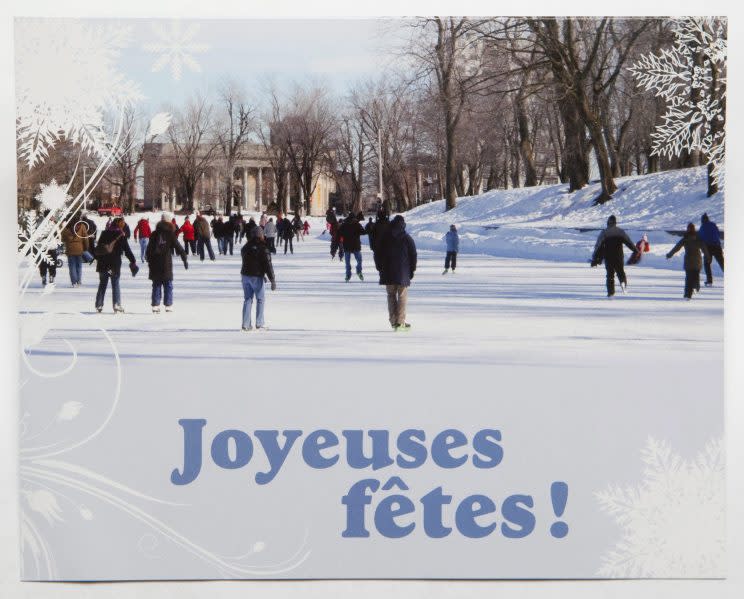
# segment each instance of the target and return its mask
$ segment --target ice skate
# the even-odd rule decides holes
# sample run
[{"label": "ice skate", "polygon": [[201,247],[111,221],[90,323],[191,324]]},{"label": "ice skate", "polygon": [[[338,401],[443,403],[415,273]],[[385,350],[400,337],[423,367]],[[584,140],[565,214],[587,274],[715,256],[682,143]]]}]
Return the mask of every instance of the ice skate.
[{"label": "ice skate", "polygon": [[172,313],[174,310],[173,306],[166,306],[165,308],[165,312],[168,313]]},{"label": "ice skate", "polygon": [[449,271],[449,269],[444,269],[444,272],[443,270],[442,275],[446,275]]},{"label": "ice skate", "polygon": [[114,307],[114,312],[117,313],[124,313],[125,311],[122,305],[120,304],[115,304]]},{"label": "ice skate", "polygon": [[364,279],[363,274],[361,273],[357,273],[357,274],[359,278],[359,279],[363,281]]},{"label": "ice skate", "polygon": [[158,306],[153,306],[152,309],[153,314],[159,314],[160,312],[160,307]]}]

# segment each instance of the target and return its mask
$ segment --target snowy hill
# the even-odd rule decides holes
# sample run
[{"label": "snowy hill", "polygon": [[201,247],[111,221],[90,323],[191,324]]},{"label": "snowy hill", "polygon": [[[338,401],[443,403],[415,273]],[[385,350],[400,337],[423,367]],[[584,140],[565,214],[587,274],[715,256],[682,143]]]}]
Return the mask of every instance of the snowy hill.
[{"label": "snowy hill", "polygon": [[611,201],[601,206],[594,206],[593,201],[600,191],[598,182],[570,195],[566,184],[529,188],[490,191],[478,196],[459,198],[457,208],[444,213],[444,201],[438,201],[418,207],[406,213],[407,230],[414,238],[419,248],[443,251],[444,245],[442,239],[450,224],[456,224],[460,234],[460,252],[477,253],[497,256],[531,258],[561,261],[586,261],[591,254],[598,232],[591,229],[603,228],[609,214],[615,214],[621,227],[625,228],[635,243],[646,232],[651,244],[651,253],[645,256],[642,264],[663,267],[681,268],[679,261],[666,262],[664,255],[679,238],[666,231],[684,229],[689,221],[699,226],[701,214],[705,212],[724,230],[724,209],[723,192],[707,199],[705,167],[617,179],[618,190]]}]

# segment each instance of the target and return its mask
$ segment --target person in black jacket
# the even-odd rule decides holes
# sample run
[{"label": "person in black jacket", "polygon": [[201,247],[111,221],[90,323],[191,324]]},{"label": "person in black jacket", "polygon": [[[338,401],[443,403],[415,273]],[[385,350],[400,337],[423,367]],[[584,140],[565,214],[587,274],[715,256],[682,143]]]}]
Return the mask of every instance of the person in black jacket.
[{"label": "person in black jacket", "polygon": [[111,281],[114,313],[124,312],[121,302],[120,279],[123,253],[128,258],[133,277],[137,271],[136,260],[128,243],[125,232],[125,220],[121,217],[117,217],[112,221],[111,226],[101,233],[97,243],[96,252],[97,265],[96,269],[99,274],[99,286],[97,291],[95,307],[98,312],[102,311],[109,280]]},{"label": "person in black jacket", "polygon": [[401,215],[396,215],[382,237],[376,239],[375,264],[380,275],[379,284],[386,286],[388,304],[389,322],[395,331],[408,330],[411,326],[406,322],[407,290],[411,283],[417,264],[417,253],[414,241],[405,231],[405,221]]},{"label": "person in black jacket", "polygon": [[184,268],[188,270],[187,254],[177,239],[176,230],[164,213],[162,219],[157,225],[154,232],[150,238],[146,252],[146,258],[149,268],[149,278],[152,282],[152,289],[151,304],[153,313],[160,313],[161,298],[164,299],[165,311],[171,313],[173,301],[173,262],[172,257],[174,252],[180,256],[183,261]]},{"label": "person in black jacket", "polygon": [[360,236],[368,234],[361,225],[354,215],[350,215],[339,227],[338,234],[342,240],[345,257],[345,262],[346,272],[345,279],[347,283],[351,277],[351,256],[354,255],[356,262],[356,273],[360,280],[363,280],[362,267],[361,243]]},{"label": "person in black jacket", "polygon": [[277,223],[277,231],[280,232],[280,240],[284,239],[284,254],[286,255],[287,251],[287,247],[289,247],[290,253],[293,254],[293,240],[295,233],[291,221],[286,216]]},{"label": "person in black jacket", "polygon": [[270,253],[264,241],[263,232],[261,228],[257,226],[252,229],[248,240],[241,250],[242,263],[241,276],[244,295],[244,300],[242,314],[242,331],[252,331],[251,316],[254,295],[257,303],[256,315],[256,329],[264,329],[264,303],[265,299],[264,280],[265,276],[270,282],[272,291],[276,289],[276,283]]},{"label": "person in black jacket", "polygon": [[690,300],[694,291],[700,292],[700,272],[705,260],[710,262],[711,256],[708,245],[698,237],[695,227],[693,223],[688,223],[685,235],[666,255],[667,260],[672,257],[683,247],[685,251],[683,263],[685,274],[684,298]]},{"label": "person in black jacket", "polygon": [[626,292],[627,280],[624,269],[623,244],[633,252],[637,251],[635,246],[625,231],[617,226],[615,216],[611,215],[608,219],[606,229],[602,230],[595,245],[591,266],[597,266],[603,259],[605,263],[607,296],[612,297],[615,292],[614,277],[617,276],[624,294]]}]

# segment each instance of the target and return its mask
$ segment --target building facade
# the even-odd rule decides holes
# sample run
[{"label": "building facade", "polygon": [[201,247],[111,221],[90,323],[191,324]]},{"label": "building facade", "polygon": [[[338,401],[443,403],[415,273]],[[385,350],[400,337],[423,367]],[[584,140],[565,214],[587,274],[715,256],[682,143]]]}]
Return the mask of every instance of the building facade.
[{"label": "building facade", "polygon": [[[302,188],[296,178],[286,174],[284,198],[277,198],[277,185],[270,157],[263,145],[251,143],[244,148],[241,158],[235,162],[232,177],[232,206],[227,206],[225,186],[226,163],[222,157],[215,157],[201,175],[194,194],[194,208],[203,210],[208,206],[220,213],[235,212],[265,212],[272,206],[285,212],[300,204],[302,213],[317,216],[324,215],[329,205],[329,195],[336,191],[335,179],[324,173],[319,173],[313,194],[309,199],[305,198]],[[144,180],[144,207],[175,211],[184,209],[187,204],[186,194],[180,187],[175,171],[176,160],[171,144],[161,143],[151,143],[145,145],[143,162]]]}]

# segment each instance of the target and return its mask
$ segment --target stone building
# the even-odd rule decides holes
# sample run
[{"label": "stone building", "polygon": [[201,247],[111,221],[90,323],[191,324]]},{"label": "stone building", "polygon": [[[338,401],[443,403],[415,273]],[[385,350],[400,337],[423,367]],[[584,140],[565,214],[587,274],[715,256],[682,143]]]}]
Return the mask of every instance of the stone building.
[{"label": "stone building", "polygon": [[[232,211],[259,212],[266,211],[270,204],[277,202],[275,177],[269,155],[262,144],[249,144],[244,149],[242,158],[235,163],[233,174],[233,192]],[[174,211],[183,209],[186,205],[185,193],[179,187],[175,171],[175,161],[172,145],[165,143],[151,143],[145,145],[143,162],[144,180],[144,204],[146,209],[153,208]],[[312,196],[307,201],[296,178],[287,174],[286,192],[279,207],[285,212],[299,201],[304,213],[314,216],[324,215],[329,205],[329,195],[336,191],[335,179],[321,172]],[[218,155],[210,163],[198,182],[194,197],[194,209],[203,209],[209,205],[217,212],[226,213],[224,182],[225,161]]]}]

